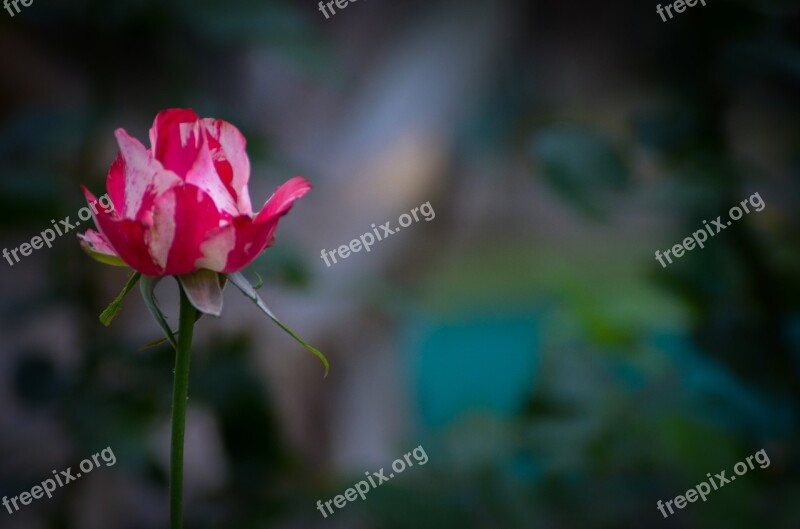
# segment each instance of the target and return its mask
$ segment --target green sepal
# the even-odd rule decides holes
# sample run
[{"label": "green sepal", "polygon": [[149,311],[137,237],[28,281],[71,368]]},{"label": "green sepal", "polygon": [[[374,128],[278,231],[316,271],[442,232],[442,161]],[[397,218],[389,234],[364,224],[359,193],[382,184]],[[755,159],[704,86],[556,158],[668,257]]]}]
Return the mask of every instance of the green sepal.
[{"label": "green sepal", "polygon": [[218,273],[207,269],[200,269],[193,272],[177,276],[178,281],[192,304],[198,311],[215,316],[220,316],[223,304],[223,295],[222,295],[224,283],[220,278]]},{"label": "green sepal", "polygon": [[[143,351],[150,348],[155,347],[167,342],[167,338],[162,337],[147,343],[143,345],[138,348],[139,351]],[[195,320],[196,323],[204,315],[202,312],[198,311]],[[173,335],[177,341],[177,339],[179,336],[179,331],[173,331]]]},{"label": "green sepal", "polygon": [[140,285],[141,293],[147,307],[162,329],[167,340],[177,351],[177,341],[172,331],[158,305],[154,293],[155,287],[164,276],[146,276],[142,276]]},{"label": "green sepal", "polygon": [[329,370],[329,363],[325,355],[302,339],[292,330],[277,318],[258,295],[254,288],[242,274],[238,273],[228,274],[228,279],[247,297],[252,301],[271,319],[286,332],[313,354],[321,361],[324,367],[324,376],[327,377]]},{"label": "green sepal", "polygon": [[112,321],[120,309],[122,301],[139,280],[141,276],[141,272],[134,272],[130,277],[122,291],[120,293],[99,316],[99,321],[105,326],[109,326]]},{"label": "green sepal", "polygon": [[115,256],[99,252],[94,249],[91,244],[84,240],[81,240],[80,245],[89,256],[95,260],[101,263],[113,266],[124,267],[130,266],[117,256]]},{"label": "green sepal", "polygon": [[[162,337],[142,345],[138,349],[139,351],[143,351],[151,348],[156,347],[166,342],[167,342],[167,338]],[[173,334],[177,340],[178,332],[174,332]]]}]

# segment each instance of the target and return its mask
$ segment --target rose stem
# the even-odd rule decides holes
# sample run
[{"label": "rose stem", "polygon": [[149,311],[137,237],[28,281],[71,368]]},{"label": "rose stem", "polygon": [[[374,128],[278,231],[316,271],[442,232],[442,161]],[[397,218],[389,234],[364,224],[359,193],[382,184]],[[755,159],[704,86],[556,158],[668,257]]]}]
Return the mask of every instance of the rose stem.
[{"label": "rose stem", "polygon": [[172,412],[171,457],[170,482],[169,486],[170,494],[170,529],[182,529],[183,513],[182,505],[183,501],[183,479],[185,426],[188,395],[189,374],[192,336],[196,315],[196,309],[189,301],[182,287],[179,286],[180,294],[180,308],[178,342],[174,375],[174,380]]}]

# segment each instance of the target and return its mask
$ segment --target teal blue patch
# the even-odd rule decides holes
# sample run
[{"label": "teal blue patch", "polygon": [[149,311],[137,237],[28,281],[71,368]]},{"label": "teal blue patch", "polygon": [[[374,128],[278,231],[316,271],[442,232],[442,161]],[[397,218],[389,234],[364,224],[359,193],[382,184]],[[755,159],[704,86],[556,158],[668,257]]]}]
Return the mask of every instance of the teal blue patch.
[{"label": "teal blue patch", "polygon": [[424,427],[441,427],[472,411],[490,412],[502,416],[514,416],[521,411],[527,397],[532,394],[537,367],[537,347],[538,335],[532,315],[523,316],[516,310],[507,314],[497,313],[488,316],[462,315],[444,320],[431,317],[410,323],[410,344],[411,358],[410,367],[417,407]]}]

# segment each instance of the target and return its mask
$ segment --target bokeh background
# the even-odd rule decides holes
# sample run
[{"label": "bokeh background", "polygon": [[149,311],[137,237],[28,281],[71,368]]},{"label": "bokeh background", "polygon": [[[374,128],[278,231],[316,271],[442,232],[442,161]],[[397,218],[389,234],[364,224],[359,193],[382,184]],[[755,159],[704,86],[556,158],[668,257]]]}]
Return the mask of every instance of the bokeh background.
[{"label": "bokeh background", "polygon": [[[325,380],[320,364],[233,290],[227,290],[223,317],[200,320],[193,359],[187,444],[187,529],[332,528],[800,528],[800,307],[798,211],[800,200],[800,2],[785,0],[710,0],[662,23],[655,2],[360,0],[326,20],[313,1],[36,0],[16,17],[0,13],[0,246],[12,249],[82,207],[81,182],[99,195],[116,149],[112,131],[121,126],[143,141],[158,110],[183,106],[236,123],[248,138],[254,206],[292,175],[303,174],[316,186],[282,222],[276,243],[246,273],[264,277],[262,295],[283,320],[327,354],[333,367]],[[0,260],[0,495],[15,496],[107,446],[118,460],[13,514],[0,510],[2,528],[159,529],[166,527],[168,438],[173,353],[168,346],[139,350],[161,334],[135,291],[109,329],[96,319],[128,278],[124,270],[102,266],[82,253],[72,232],[13,266]],[[315,506],[420,445],[430,458],[324,520]],[[767,204],[666,268],[653,257],[757,191]],[[655,503],[670,499],[763,448],[771,462],[664,520]],[[319,256],[429,200],[436,215],[330,267]],[[177,324],[176,286],[164,280],[157,293],[172,322]]]}]

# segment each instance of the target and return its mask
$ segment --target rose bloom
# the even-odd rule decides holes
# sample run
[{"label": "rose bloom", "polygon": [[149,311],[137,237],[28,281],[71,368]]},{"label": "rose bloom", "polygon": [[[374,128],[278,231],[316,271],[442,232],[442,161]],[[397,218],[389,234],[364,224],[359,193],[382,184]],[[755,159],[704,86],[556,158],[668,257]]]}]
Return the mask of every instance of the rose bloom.
[{"label": "rose bloom", "polygon": [[[89,250],[105,262],[120,260],[137,271],[150,276],[179,275],[205,269],[223,273],[237,272],[249,264],[273,242],[279,219],[289,211],[295,201],[311,189],[310,183],[302,177],[294,177],[279,187],[257,215],[253,212],[248,189],[250,165],[245,149],[246,140],[236,127],[224,121],[211,118],[200,119],[192,110],[170,109],[158,114],[150,131],[150,150],[121,128],[115,132],[120,151],[107,176],[107,191],[114,207],[109,211],[100,210],[95,213],[95,222],[99,232],[90,229],[80,237]],[[84,186],[83,190],[89,204],[97,199]]]}]

